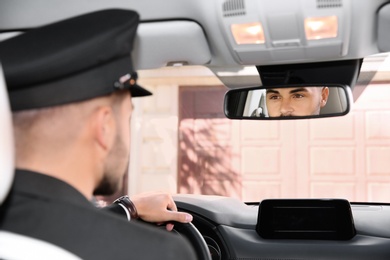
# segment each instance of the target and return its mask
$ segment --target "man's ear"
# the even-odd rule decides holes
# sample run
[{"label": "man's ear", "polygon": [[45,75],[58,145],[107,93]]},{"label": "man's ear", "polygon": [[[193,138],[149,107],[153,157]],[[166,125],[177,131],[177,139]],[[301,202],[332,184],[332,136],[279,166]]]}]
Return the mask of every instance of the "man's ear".
[{"label": "man's ear", "polygon": [[321,107],[324,107],[326,104],[328,99],[329,93],[329,89],[328,87],[324,87],[322,88],[321,97]]},{"label": "man's ear", "polygon": [[113,112],[112,108],[109,106],[103,106],[96,109],[94,116],[94,127],[93,132],[94,138],[97,144],[104,150],[109,150],[113,143],[115,138],[116,132],[116,123]]}]

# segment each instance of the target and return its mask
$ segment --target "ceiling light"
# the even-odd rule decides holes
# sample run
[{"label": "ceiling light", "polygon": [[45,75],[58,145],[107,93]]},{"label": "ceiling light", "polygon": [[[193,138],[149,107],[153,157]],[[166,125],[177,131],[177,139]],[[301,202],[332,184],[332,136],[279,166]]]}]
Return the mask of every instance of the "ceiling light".
[{"label": "ceiling light", "polygon": [[261,23],[257,22],[253,23],[239,24],[232,24],[231,27],[231,31],[236,42],[236,44],[264,44],[265,42],[264,32]]},{"label": "ceiling light", "polygon": [[327,16],[325,17],[311,17],[305,18],[304,26],[305,26],[306,39],[309,40],[315,40],[331,38],[336,38],[338,34],[338,20],[337,16]]}]

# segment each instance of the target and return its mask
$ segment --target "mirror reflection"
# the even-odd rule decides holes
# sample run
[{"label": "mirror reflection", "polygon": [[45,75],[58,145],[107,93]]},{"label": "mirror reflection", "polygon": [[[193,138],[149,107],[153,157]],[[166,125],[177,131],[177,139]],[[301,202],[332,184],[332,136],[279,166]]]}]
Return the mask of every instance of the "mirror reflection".
[{"label": "mirror reflection", "polygon": [[237,119],[241,119],[245,118],[252,119],[275,118],[291,118],[302,117],[304,118],[338,116],[348,113],[349,109],[349,100],[348,87],[340,85],[289,85],[285,86],[273,86],[250,88],[241,88],[228,91],[225,97],[225,113],[228,118]]}]

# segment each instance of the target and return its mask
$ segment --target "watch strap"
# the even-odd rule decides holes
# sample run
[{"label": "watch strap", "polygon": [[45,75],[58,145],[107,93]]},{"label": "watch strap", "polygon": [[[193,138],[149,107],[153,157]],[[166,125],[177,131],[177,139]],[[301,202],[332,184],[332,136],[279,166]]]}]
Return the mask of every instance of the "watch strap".
[{"label": "watch strap", "polygon": [[128,212],[130,216],[130,220],[133,219],[138,219],[139,217],[137,210],[134,204],[130,199],[129,196],[125,195],[125,196],[120,197],[114,201],[114,203],[118,204],[128,211]]}]

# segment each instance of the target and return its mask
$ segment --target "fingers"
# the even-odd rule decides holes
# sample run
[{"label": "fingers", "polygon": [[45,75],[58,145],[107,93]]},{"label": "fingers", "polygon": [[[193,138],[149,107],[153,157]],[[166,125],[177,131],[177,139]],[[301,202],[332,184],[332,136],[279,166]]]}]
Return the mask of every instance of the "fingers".
[{"label": "fingers", "polygon": [[193,220],[193,216],[191,214],[183,212],[172,211],[168,211],[167,218],[170,221],[175,221],[183,223],[188,223],[192,221]]},{"label": "fingers", "polygon": [[177,211],[177,207],[171,196],[169,196],[168,201],[167,208],[173,211]]},{"label": "fingers", "polygon": [[[177,211],[177,207],[171,195],[167,193],[159,192],[155,192],[151,193],[139,194],[131,198],[131,199],[137,209],[139,217],[143,220],[149,222],[153,222],[157,223],[162,222],[175,221],[183,223],[187,223],[192,221],[192,216],[187,213]],[[171,229],[171,226],[166,227]]]},{"label": "fingers", "polygon": [[[172,212],[171,210],[170,215],[171,222],[172,220],[183,223],[188,223],[192,221],[193,220],[193,216],[187,213],[181,212]],[[172,231],[175,225],[169,222],[167,223],[166,224],[166,230],[168,231]]]},{"label": "fingers", "polygon": [[167,223],[166,226],[166,230],[168,231],[172,231],[174,227],[174,224],[170,223]]}]

